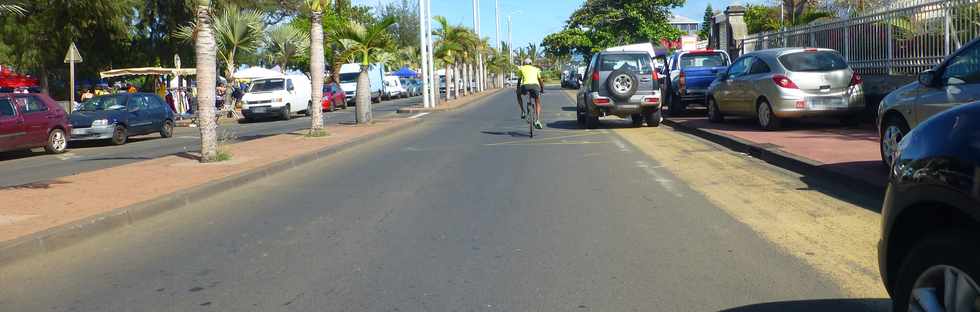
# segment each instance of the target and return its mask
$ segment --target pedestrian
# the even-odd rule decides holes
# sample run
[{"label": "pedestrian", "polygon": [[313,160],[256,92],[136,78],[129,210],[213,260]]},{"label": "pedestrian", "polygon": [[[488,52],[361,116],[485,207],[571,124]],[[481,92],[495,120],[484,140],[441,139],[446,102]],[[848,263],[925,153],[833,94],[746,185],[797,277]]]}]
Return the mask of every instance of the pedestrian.
[{"label": "pedestrian", "polygon": [[90,89],[86,88],[87,89],[84,89],[80,97],[80,101],[84,102],[94,97],[95,97],[95,95]]},{"label": "pedestrian", "polygon": [[227,90],[225,83],[219,83],[219,84],[216,88],[216,108],[219,110],[224,107],[224,100]]},{"label": "pedestrian", "polygon": [[136,93],[138,91],[134,84],[128,84],[127,92],[133,94],[131,93]]}]

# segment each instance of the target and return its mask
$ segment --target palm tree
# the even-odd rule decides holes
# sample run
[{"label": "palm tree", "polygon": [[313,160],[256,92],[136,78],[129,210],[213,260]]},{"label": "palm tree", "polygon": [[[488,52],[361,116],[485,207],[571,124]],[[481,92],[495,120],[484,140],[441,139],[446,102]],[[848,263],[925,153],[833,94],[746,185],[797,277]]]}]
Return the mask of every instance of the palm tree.
[{"label": "palm tree", "polygon": [[304,54],[310,50],[311,36],[304,31],[289,24],[284,24],[270,29],[267,33],[265,40],[266,48],[271,56],[280,67],[284,74],[289,62],[299,56]]},{"label": "palm tree", "polygon": [[343,26],[338,32],[338,39],[347,41],[350,48],[361,61],[361,71],[358,77],[356,92],[356,123],[366,123],[371,122],[372,118],[371,106],[370,81],[368,73],[369,68],[377,53],[387,50],[392,44],[392,39],[388,28],[397,21],[392,15],[380,21],[370,25],[364,25],[356,21],[351,21]]},{"label": "palm tree", "polygon": [[0,16],[9,15],[14,15],[21,16],[26,15],[27,11],[19,1],[13,0],[0,0]]},{"label": "palm tree", "polygon": [[326,0],[307,0],[306,3],[311,10],[311,28],[310,35],[305,39],[309,39],[310,63],[310,72],[312,83],[311,97],[313,101],[308,109],[311,116],[311,126],[309,134],[315,136],[323,134],[323,130],[322,107],[320,103],[322,97],[325,67],[324,62],[325,55],[323,49],[324,43],[322,21],[323,8],[326,6]]},{"label": "palm tree", "polygon": [[212,16],[210,10],[210,0],[197,0],[194,27],[191,33],[195,46],[197,86],[197,98],[201,140],[201,162],[212,162],[218,159],[215,114],[216,65],[216,44],[212,26]]}]

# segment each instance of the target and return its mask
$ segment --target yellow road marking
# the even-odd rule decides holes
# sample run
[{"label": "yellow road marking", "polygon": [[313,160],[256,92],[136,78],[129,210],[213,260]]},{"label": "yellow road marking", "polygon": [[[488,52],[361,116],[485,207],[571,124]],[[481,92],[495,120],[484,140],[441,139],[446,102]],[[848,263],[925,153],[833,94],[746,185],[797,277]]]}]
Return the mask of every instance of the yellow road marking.
[{"label": "yellow road marking", "polygon": [[743,156],[676,132],[667,127],[657,129],[643,128],[613,130],[655,160],[693,189],[703,194],[707,199],[737,220],[747,225],[764,238],[788,253],[800,259],[836,283],[844,291],[855,297],[870,298],[887,297],[878,273],[876,247],[880,229],[880,216],[876,213],[817,191],[800,179],[752,158]]}]

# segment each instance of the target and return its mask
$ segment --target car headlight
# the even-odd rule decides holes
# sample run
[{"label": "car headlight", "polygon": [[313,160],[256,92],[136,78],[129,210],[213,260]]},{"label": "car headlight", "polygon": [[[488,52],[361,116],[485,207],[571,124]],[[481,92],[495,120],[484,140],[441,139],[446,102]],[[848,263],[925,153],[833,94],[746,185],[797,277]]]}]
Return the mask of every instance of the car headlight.
[{"label": "car headlight", "polygon": [[272,102],[279,103],[283,102],[283,98],[276,98],[272,100],[274,101]]},{"label": "car headlight", "polygon": [[94,127],[105,127],[109,125],[109,123],[107,119],[98,119],[100,120],[95,120],[93,121],[91,126]]}]

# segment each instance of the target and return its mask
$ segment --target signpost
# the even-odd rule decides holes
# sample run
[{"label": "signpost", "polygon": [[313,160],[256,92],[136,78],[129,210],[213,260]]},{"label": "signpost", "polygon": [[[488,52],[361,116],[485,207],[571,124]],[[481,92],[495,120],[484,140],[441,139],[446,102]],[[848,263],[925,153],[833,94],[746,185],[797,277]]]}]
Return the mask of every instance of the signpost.
[{"label": "signpost", "polygon": [[64,61],[65,63],[69,64],[70,70],[70,89],[69,87],[70,96],[69,97],[70,101],[68,105],[67,110],[70,114],[72,112],[75,101],[75,64],[83,62],[82,56],[80,54],[74,42],[72,42],[66,54]]}]

